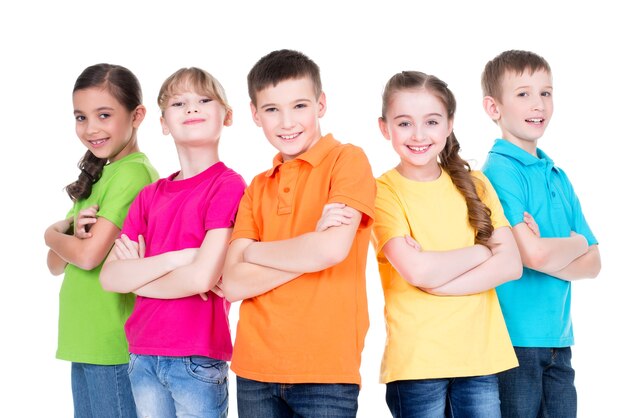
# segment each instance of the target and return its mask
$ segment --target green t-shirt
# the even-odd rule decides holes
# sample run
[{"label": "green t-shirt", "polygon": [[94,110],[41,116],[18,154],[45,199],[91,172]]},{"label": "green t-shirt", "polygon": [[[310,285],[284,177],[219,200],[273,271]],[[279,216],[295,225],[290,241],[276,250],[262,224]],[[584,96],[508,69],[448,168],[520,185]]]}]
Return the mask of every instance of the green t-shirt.
[{"label": "green t-shirt", "polygon": [[[65,270],[65,274],[59,297],[59,325],[57,358],[76,362],[105,365],[128,363],[128,347],[123,325],[132,311],[135,298],[133,294],[121,294],[103,291],[99,281],[99,274],[103,264],[89,271],[83,270],[69,263]],[[143,153],[134,153],[105,166],[101,178],[94,185],[90,196],[75,203],[68,215],[76,217],[80,210],[93,205],[99,205],[98,217],[104,217],[121,229],[131,203],[142,188],[158,179],[158,174],[147,158]]]}]

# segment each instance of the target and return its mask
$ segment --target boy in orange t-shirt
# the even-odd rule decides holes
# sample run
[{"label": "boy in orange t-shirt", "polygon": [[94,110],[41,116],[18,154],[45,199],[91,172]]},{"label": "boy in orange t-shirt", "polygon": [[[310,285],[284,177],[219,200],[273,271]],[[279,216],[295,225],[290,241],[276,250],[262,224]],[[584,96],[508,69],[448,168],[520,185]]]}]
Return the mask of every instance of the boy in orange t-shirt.
[{"label": "boy in orange t-shirt", "polygon": [[279,49],[261,58],[248,73],[248,85],[253,119],[278,152],[271,169],[256,176],[242,198],[224,268],[223,279],[224,295],[231,301],[242,300],[231,368],[237,375],[237,402],[239,417],[318,416],[356,416],[360,380],[359,367],[368,321],[365,276],[366,261],[374,208],[376,188],[370,165],[363,151],[355,146],[338,142],[329,134],[322,137],[319,121],[326,111],[326,98],[322,90],[318,66],[301,52]]}]

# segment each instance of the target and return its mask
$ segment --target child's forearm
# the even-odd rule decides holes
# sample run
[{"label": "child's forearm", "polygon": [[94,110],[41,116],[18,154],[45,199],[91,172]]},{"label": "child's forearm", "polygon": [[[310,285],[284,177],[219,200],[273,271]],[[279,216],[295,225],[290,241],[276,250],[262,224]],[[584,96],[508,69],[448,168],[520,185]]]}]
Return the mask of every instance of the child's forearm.
[{"label": "child's forearm", "polygon": [[243,261],[275,269],[299,274],[320,271],[338,264],[347,257],[351,249],[356,232],[361,221],[361,213],[351,208],[352,214],[351,223],[337,226],[320,231],[311,232],[286,240],[266,242],[254,242],[245,249],[243,256]]},{"label": "child's forearm", "polygon": [[597,245],[591,245],[587,252],[574,260],[564,268],[558,271],[551,273],[552,276],[568,281],[589,278],[593,278],[597,277],[601,269],[601,260],[599,250]]},{"label": "child's forearm", "polygon": [[422,251],[408,244],[405,238],[399,237],[388,241],[383,248],[383,253],[402,277],[413,286],[428,288],[436,288],[456,278],[484,262],[491,256],[491,252],[487,247],[480,245],[475,245],[448,251]]},{"label": "child's forearm", "polygon": [[493,232],[489,245],[492,250],[492,254],[487,260],[476,267],[443,285],[439,287],[431,289],[423,289],[428,292],[439,295],[448,295],[453,296],[466,295],[480,293],[493,288],[503,283],[521,278],[522,272],[522,265],[520,256],[513,235],[508,227],[502,227]]},{"label": "child's forearm", "polygon": [[49,269],[50,273],[56,276],[64,273],[66,267],[68,263],[52,250],[49,250],[47,256],[47,265]]}]

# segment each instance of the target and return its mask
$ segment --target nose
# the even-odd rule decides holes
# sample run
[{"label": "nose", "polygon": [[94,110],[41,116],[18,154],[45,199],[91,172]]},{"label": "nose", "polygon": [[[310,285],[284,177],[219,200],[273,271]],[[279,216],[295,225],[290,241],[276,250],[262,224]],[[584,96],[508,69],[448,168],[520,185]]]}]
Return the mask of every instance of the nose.
[{"label": "nose", "polygon": [[532,109],[536,111],[542,111],[545,109],[545,105],[544,100],[546,99],[542,96],[537,96],[533,103]]},{"label": "nose", "polygon": [[89,118],[87,119],[86,128],[86,132],[87,134],[91,134],[95,133],[99,131],[99,123],[100,125],[99,119],[95,118]]},{"label": "nose", "polygon": [[425,132],[424,128],[420,127],[418,123],[415,127],[412,134],[411,139],[419,142],[425,140],[426,135]]},{"label": "nose", "polygon": [[282,126],[284,129],[288,129],[294,127],[295,123],[293,118],[290,112],[285,110],[282,114],[282,120],[281,118]]},{"label": "nose", "polygon": [[186,113],[188,114],[193,113],[197,113],[198,111],[198,109],[195,103],[191,103],[187,106]]}]

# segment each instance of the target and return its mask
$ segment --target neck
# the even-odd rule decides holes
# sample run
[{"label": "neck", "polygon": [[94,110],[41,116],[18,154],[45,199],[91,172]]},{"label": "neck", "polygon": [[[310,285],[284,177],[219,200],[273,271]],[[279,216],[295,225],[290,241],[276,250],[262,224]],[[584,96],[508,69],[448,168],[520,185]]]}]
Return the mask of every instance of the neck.
[{"label": "neck", "polygon": [[177,147],[178,155],[181,169],[179,174],[175,180],[180,180],[190,178],[206,170],[206,169],[220,161],[218,156],[217,147],[208,147],[204,146],[199,148]]}]

